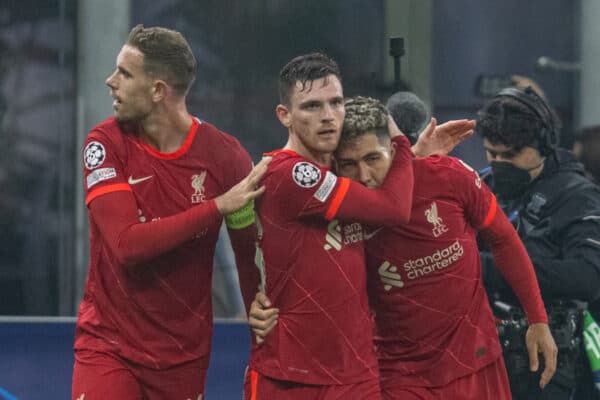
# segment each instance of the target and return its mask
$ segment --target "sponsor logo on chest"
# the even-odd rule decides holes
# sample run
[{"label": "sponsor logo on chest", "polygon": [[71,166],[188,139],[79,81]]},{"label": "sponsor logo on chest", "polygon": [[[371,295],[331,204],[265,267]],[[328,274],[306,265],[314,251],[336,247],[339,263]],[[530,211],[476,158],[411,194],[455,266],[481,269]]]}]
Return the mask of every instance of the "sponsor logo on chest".
[{"label": "sponsor logo on chest", "polygon": [[349,245],[363,241],[364,237],[362,226],[360,223],[353,223],[345,225],[341,225],[338,220],[332,220],[328,225],[327,232],[325,236],[325,243],[323,247],[326,251],[333,249],[340,251],[343,245]]},{"label": "sponsor logo on chest", "polygon": [[405,262],[403,266],[407,274],[409,280],[417,279],[437,271],[442,270],[450,266],[460,259],[464,253],[464,249],[461,243],[457,240],[446,248],[436,250],[430,255],[414,259],[410,259]]},{"label": "sponsor logo on chest", "polygon": [[383,284],[384,290],[387,291],[391,290],[393,286],[394,287],[402,288],[404,285],[401,275],[398,273],[398,269],[395,265],[391,265],[388,261],[384,261],[378,269],[378,273]]},{"label": "sponsor logo on chest", "polygon": [[[438,271],[444,270],[461,259],[464,253],[464,246],[457,240],[446,248],[435,250],[431,255],[407,260],[403,265],[404,272],[408,281],[413,281],[417,279],[423,278]],[[406,285],[396,265],[392,265],[389,261],[385,261],[378,267],[378,274],[383,285],[383,289],[387,292],[394,288],[401,288]]]}]

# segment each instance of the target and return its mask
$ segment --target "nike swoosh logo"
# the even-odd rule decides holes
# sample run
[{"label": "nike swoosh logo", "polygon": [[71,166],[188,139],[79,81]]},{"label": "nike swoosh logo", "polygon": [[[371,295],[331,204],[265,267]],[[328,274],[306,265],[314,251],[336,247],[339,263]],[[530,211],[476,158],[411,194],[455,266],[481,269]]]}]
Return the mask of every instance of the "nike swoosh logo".
[{"label": "nike swoosh logo", "polygon": [[148,176],[140,178],[135,179],[130,175],[128,179],[128,183],[131,185],[134,185],[152,178],[154,176]]},{"label": "nike swoosh logo", "polygon": [[383,227],[381,227],[369,233],[364,232],[364,240],[369,240],[375,236],[379,231],[383,229]]}]

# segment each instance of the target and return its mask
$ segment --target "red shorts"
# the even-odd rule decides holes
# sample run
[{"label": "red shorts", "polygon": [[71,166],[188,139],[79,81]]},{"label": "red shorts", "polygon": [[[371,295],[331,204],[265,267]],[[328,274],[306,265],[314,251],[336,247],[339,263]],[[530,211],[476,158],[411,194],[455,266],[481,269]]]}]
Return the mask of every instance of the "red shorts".
[{"label": "red shorts", "polygon": [[508,377],[502,356],[497,361],[487,366],[473,374],[459,378],[441,387],[390,387],[382,388],[382,400],[492,400],[508,400],[512,399]]},{"label": "red shorts", "polygon": [[378,379],[373,379],[359,383],[343,385],[310,385],[296,382],[284,381],[270,378],[260,374],[254,370],[247,369],[244,381],[244,400],[304,400],[308,399],[315,400],[381,400],[380,388]]},{"label": "red shorts", "polygon": [[173,368],[162,370],[154,370],[137,365],[133,365],[110,354],[80,350],[76,352],[72,384],[72,400],[99,400],[112,399],[129,400],[190,399],[195,400],[202,399],[204,394],[206,374],[207,370],[203,367],[204,361],[195,361]]}]

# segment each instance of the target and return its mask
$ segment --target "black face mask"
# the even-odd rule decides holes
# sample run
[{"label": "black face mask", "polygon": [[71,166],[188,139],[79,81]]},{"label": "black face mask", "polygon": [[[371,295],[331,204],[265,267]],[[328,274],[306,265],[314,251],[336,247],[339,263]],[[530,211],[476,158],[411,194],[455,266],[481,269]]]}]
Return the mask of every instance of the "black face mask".
[{"label": "black face mask", "polygon": [[508,162],[502,162],[492,161],[490,164],[492,169],[493,181],[493,186],[494,192],[498,194],[503,200],[512,200],[517,198],[522,194],[523,194],[531,182],[531,177],[528,170],[519,168]]}]

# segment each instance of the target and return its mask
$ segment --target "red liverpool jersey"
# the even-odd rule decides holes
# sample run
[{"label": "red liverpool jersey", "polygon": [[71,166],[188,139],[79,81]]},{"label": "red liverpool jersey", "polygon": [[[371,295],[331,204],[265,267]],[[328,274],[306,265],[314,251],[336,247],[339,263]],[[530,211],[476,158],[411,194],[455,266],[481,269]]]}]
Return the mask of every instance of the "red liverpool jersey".
[{"label": "red liverpool jersey", "polygon": [[370,239],[366,242],[368,271],[369,299],[375,315],[377,330],[375,339],[383,385],[441,386],[459,377],[475,372],[498,358],[501,353],[495,322],[482,282],[480,260],[476,239],[476,231],[488,225],[496,212],[494,196],[474,171],[458,160],[450,157],[417,158],[413,163],[415,179],[413,205],[410,223],[397,227],[374,230],[367,235]]},{"label": "red liverpool jersey", "polygon": [[[192,360],[205,359],[208,365],[212,330],[211,280],[214,249],[222,219],[211,199],[222,194],[248,174],[252,161],[237,140],[209,124],[195,119],[181,148],[174,153],[160,153],[120,126],[113,117],[93,128],[86,141],[84,152],[86,203],[90,209],[90,267],[76,329],[75,349],[87,349],[112,353],[138,364],[157,369],[170,367]],[[147,238],[157,242],[151,246],[148,240],[133,239],[124,244],[124,237],[104,222],[112,217],[101,208],[92,213],[93,202],[111,198],[106,194],[119,193],[134,204],[130,224],[145,228],[155,228]],[[171,227],[182,212],[193,212],[207,209],[202,225],[195,225],[177,245],[164,251],[159,248],[173,239],[159,228],[169,222]],[[114,250],[117,245],[125,247],[126,258]],[[106,209],[120,210],[120,204],[110,204]],[[108,240],[118,234],[115,244]]]},{"label": "red liverpool jersey", "polygon": [[371,190],[345,178],[338,178],[328,169],[317,165],[289,150],[272,153],[273,158],[263,181],[267,191],[257,200],[260,246],[256,264],[264,271],[264,290],[279,312],[278,323],[262,345],[253,347],[250,364],[251,368],[269,377],[309,384],[333,385],[360,382],[378,376],[373,344],[372,326],[366,294],[366,279],[362,225],[353,220],[381,224],[396,224],[407,220],[412,193],[412,174],[410,149],[405,138],[394,140],[400,144],[389,175],[380,190]]}]

